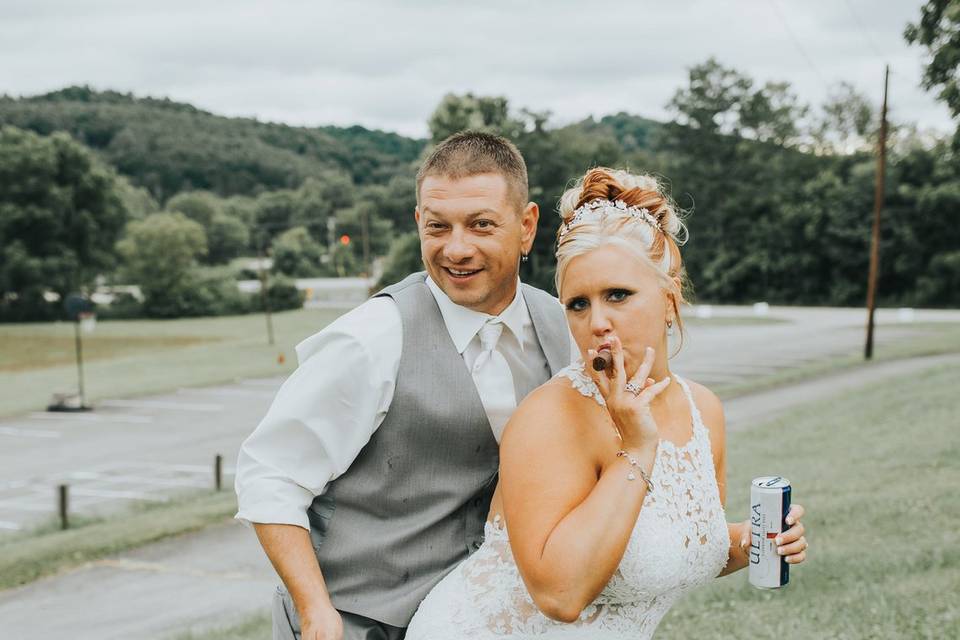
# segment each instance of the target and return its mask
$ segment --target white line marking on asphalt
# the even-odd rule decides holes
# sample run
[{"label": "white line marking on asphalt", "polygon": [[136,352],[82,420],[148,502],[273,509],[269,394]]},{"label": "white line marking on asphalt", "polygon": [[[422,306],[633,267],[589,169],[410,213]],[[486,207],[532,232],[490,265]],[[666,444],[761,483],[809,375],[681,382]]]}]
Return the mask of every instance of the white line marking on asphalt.
[{"label": "white line marking on asphalt", "polygon": [[204,389],[182,388],[178,390],[178,394],[186,395],[205,396],[203,395],[234,397],[259,398],[272,398],[276,395],[272,392],[259,392],[250,390],[234,389]]},{"label": "white line marking on asphalt", "polygon": [[44,512],[53,512],[56,505],[52,499],[49,504],[24,503],[6,500],[8,501],[0,501],[0,509],[6,510]]},{"label": "white line marking on asphalt", "polygon": [[235,580],[260,580],[262,577],[243,572],[219,572],[200,570],[187,567],[167,565],[161,563],[126,559],[107,559],[95,561],[89,564],[96,566],[102,566],[131,571],[140,571],[188,575],[195,577],[214,577]]},{"label": "white line marking on asphalt", "polygon": [[211,477],[211,482],[199,482],[195,480],[188,479],[164,478],[156,478],[128,475],[108,475],[100,477],[100,482],[113,483],[120,483],[141,484],[161,486],[206,488],[212,485],[212,469],[207,469],[208,473]]},{"label": "white line marking on asphalt", "polygon": [[91,489],[80,487],[71,487],[71,494],[79,496],[141,500],[159,502],[167,502],[170,498],[163,496],[156,496],[142,492],[132,491],[124,491],[97,489]]},{"label": "white line marking on asphalt", "polygon": [[216,412],[223,411],[225,407],[221,404],[198,404],[143,400],[105,400],[99,404],[106,406],[125,408],[166,409],[188,411],[211,412]]},{"label": "white line marking on asphalt", "polygon": [[8,427],[0,427],[0,435],[19,437],[47,438],[47,439],[60,437],[62,433],[58,432],[45,430],[23,429],[20,429]]},{"label": "white line marking on asphalt", "polygon": [[36,412],[28,415],[29,419],[48,420],[59,420],[67,422],[75,421],[78,422],[99,422],[132,423],[145,424],[153,422],[153,417],[140,415],[128,414],[105,414],[83,413],[55,412],[48,413],[44,412]]},{"label": "white line marking on asphalt", "polygon": [[30,485],[30,482],[25,480],[12,480],[14,481],[0,482],[0,491],[4,490],[13,489],[18,489]]},{"label": "white line marking on asphalt", "polygon": [[0,529],[16,531],[22,528],[18,523],[5,521],[0,521]]},{"label": "white line marking on asphalt", "polygon": [[[186,473],[208,474],[212,473],[212,466],[179,464],[148,463],[144,463],[139,466],[161,470],[185,472]],[[223,474],[232,474],[236,472],[234,467],[224,466],[222,470]]]},{"label": "white line marking on asphalt", "polygon": [[280,383],[274,380],[266,379],[248,379],[246,380],[240,380],[239,383],[246,386],[263,387],[268,387],[276,389],[280,386]]}]

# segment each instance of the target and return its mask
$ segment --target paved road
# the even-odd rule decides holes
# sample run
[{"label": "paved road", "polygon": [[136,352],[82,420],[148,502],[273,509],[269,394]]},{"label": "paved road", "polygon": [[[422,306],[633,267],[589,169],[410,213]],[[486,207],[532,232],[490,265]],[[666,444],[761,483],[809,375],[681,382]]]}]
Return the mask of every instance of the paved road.
[{"label": "paved road", "polygon": [[[266,612],[277,578],[257,546],[253,532],[237,524],[228,524],[159,543],[0,594],[0,627],[4,640],[28,640],[69,637],[75,640],[92,640],[169,638],[171,634],[228,625],[249,615]],[[960,365],[960,353],[877,364],[796,385],[745,396],[729,401],[726,406],[732,430],[750,429],[799,404],[819,401],[866,384],[942,365]]]}]

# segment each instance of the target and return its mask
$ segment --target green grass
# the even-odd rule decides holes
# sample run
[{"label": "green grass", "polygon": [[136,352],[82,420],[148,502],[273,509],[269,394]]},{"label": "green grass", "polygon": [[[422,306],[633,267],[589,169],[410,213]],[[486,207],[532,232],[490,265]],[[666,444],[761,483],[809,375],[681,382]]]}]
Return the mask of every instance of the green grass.
[{"label": "green grass", "polygon": [[[855,352],[823,358],[805,365],[790,367],[762,377],[752,378],[742,382],[716,385],[713,389],[721,398],[727,399],[748,393],[757,392],[800,382],[808,379],[862,366],[866,363],[861,349]],[[914,357],[929,356],[960,352],[960,323],[932,322],[910,324],[911,330],[917,330],[916,334],[885,344],[875,344],[872,362],[880,362]],[[880,326],[877,332],[882,332],[884,327]]]},{"label": "green grass", "polygon": [[272,623],[270,612],[251,616],[236,624],[210,630],[198,632],[188,632],[171,636],[169,640],[259,640],[270,639],[272,632]]},{"label": "green grass", "polygon": [[210,525],[228,521],[236,511],[236,497],[233,491],[207,492],[177,497],[166,503],[154,503],[127,510],[122,515],[105,518],[72,519],[74,527],[65,531],[58,529],[53,523],[47,523],[31,531],[3,537],[0,541],[0,590],[19,586],[48,575],[166,538],[202,529]]},{"label": "green grass", "polygon": [[[304,309],[273,314],[276,346],[267,345],[264,315],[259,314],[239,316],[158,321],[99,321],[94,332],[83,336],[85,382],[88,401],[162,392],[188,386],[198,386],[233,381],[239,378],[278,375],[291,372],[297,363],[293,346],[335,319],[342,311]],[[69,323],[0,324],[0,417],[46,408],[53,392],[74,392],[77,387],[73,325]],[[280,353],[285,362],[278,363]]]},{"label": "green grass", "polygon": [[795,501],[807,507],[810,549],[809,561],[793,570],[790,585],[780,591],[764,591],[748,586],[745,571],[718,580],[681,601],[666,617],[656,636],[662,640],[694,638],[701,640],[734,638],[775,639],[960,638],[960,532],[960,502],[955,495],[960,483],[960,442],[958,430],[960,366],[943,366],[906,379],[875,385],[791,412],[768,425],[728,435],[728,521],[746,519],[749,479],[772,473],[786,475],[793,484]]}]

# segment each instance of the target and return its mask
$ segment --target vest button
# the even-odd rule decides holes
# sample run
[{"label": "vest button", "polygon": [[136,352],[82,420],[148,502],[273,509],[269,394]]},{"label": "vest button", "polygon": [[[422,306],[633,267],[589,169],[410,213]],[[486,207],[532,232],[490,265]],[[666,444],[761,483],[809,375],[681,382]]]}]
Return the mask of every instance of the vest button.
[{"label": "vest button", "polygon": [[474,550],[479,550],[479,547],[480,549],[482,543],[479,541],[475,540],[472,544]]}]

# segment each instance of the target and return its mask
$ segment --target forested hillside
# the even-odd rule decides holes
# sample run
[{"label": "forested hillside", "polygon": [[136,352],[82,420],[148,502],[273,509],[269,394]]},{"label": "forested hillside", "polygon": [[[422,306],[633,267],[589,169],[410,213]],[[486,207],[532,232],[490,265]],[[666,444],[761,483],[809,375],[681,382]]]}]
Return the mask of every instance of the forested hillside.
[{"label": "forested hillside", "polygon": [[221,195],[253,195],[263,191],[297,187],[307,178],[331,170],[345,171],[357,184],[383,183],[416,158],[425,143],[391,133],[370,130],[357,126],[344,129],[335,127],[304,128],[215,115],[185,104],[162,99],[140,98],[112,91],[98,92],[86,87],[74,87],[24,99],[0,98],[0,122],[45,135],[62,130],[99,153],[104,160],[162,202],[180,191],[209,190]]}]

